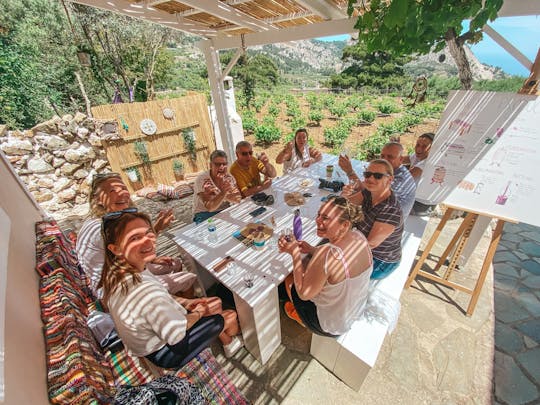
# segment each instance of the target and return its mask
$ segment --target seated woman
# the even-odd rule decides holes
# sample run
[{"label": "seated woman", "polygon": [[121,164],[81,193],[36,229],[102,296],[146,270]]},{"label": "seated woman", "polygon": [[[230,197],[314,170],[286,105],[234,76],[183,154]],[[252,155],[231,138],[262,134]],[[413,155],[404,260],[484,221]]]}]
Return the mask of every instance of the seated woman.
[{"label": "seated woman", "polygon": [[398,201],[391,188],[393,177],[393,169],[388,161],[381,159],[372,160],[364,174],[364,180],[361,185],[361,190],[357,191],[354,184],[345,186],[342,195],[347,198],[354,204],[361,205],[365,217],[354,225],[366,236],[373,255],[373,268],[372,279],[381,279],[387,276],[398,267],[401,257],[401,241],[403,230],[403,214]]},{"label": "seated woman", "polygon": [[[328,239],[328,243],[314,247],[303,241],[288,240],[283,235],[278,242],[279,251],[291,254],[293,262],[293,272],[284,282],[291,301],[284,304],[287,314],[307,327],[314,333],[325,336],[335,336],[345,333],[362,312],[367,302],[369,280],[372,269],[372,257],[366,238],[360,233],[352,229],[352,225],[361,215],[356,207],[342,197],[332,197],[320,207],[316,220],[317,235]],[[309,261],[304,264],[301,253],[310,253]]]},{"label": "seated woman", "polygon": [[225,355],[229,357],[242,347],[242,340],[237,336],[239,329],[235,311],[229,310],[222,311],[219,298],[215,306],[216,299],[201,299],[198,304],[190,308],[185,308],[176,301],[153,275],[145,270],[145,266],[155,258],[156,236],[148,216],[137,212],[133,208],[123,211],[113,212],[104,216],[102,226],[103,239],[107,248],[104,265],[99,286],[103,288],[103,301],[114,321],[117,331],[125,346],[135,355],[144,356],[158,366],[165,368],[180,368],[205,348],[218,336],[224,346]]},{"label": "seated woman", "polygon": [[[101,217],[107,213],[122,210],[133,206],[128,189],[118,173],[95,174],[92,183],[89,196],[90,216],[83,224],[77,238],[76,249],[80,265],[90,279],[91,287],[95,295],[100,299],[101,293],[97,287],[105,259],[105,247],[103,243],[101,232]],[[191,272],[181,271],[183,266],[180,259],[162,256],[155,259],[153,263],[146,266],[152,273],[158,276],[159,280],[165,285],[171,293],[185,292],[189,293],[197,276]],[[155,225],[156,233],[167,227],[174,217],[170,209],[159,213]],[[186,252],[183,256],[187,262],[192,260]]]},{"label": "seated woman", "polygon": [[322,154],[317,150],[308,146],[308,138],[307,129],[301,128],[296,131],[293,145],[293,141],[287,143],[282,151],[276,156],[276,163],[280,164],[283,163],[283,173],[285,174],[300,167],[308,167],[312,164],[322,159]]}]

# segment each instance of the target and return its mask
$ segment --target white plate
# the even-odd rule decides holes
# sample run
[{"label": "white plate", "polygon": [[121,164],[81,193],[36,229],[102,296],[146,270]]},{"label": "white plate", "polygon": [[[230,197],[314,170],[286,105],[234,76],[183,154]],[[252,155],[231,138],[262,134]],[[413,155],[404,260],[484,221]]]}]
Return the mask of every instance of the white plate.
[{"label": "white plate", "polygon": [[313,180],[308,178],[304,179],[303,179],[298,182],[299,186],[304,187],[309,187],[313,185]]}]

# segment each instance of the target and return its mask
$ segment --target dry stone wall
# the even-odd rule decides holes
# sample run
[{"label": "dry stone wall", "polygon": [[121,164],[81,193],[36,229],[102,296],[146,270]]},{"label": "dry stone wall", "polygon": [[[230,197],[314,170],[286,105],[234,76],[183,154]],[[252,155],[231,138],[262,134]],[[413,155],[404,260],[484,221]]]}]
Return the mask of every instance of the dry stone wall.
[{"label": "dry stone wall", "polygon": [[51,120],[38,124],[33,128],[25,131],[0,129],[0,148],[37,201],[46,211],[51,212],[68,209],[87,202],[91,181],[94,174],[111,171],[101,140],[119,139],[116,122],[95,120],[79,112],[74,115],[66,115],[62,117],[55,116]]}]

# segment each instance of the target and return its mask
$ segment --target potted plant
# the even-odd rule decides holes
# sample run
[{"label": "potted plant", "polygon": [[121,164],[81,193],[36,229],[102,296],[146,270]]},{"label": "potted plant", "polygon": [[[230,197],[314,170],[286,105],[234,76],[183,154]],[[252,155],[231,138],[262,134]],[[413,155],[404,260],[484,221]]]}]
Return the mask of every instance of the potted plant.
[{"label": "potted plant", "polygon": [[189,127],[182,130],[182,135],[184,142],[186,148],[190,155],[191,159],[196,160],[196,151],[195,134],[193,128]]},{"label": "potted plant", "polygon": [[183,163],[179,160],[178,159],[174,159],[173,162],[173,170],[175,177],[175,178],[177,181],[184,180],[184,167]]},{"label": "potted plant", "polygon": [[147,149],[147,144],[143,141],[135,141],[133,145],[134,147],[135,154],[142,160],[143,164],[147,165],[151,163]]},{"label": "potted plant", "polygon": [[137,167],[129,167],[131,168],[127,168],[125,171],[130,181],[134,183],[139,181],[140,177],[140,175],[139,171]]}]

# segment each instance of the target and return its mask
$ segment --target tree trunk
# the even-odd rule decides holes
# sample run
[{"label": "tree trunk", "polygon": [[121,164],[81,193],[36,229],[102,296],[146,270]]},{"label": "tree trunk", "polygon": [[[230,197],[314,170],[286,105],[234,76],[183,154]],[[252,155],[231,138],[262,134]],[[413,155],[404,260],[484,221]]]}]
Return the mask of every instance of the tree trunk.
[{"label": "tree trunk", "polygon": [[85,90],[85,88],[79,72],[74,73],[77,79],[80,90],[85,102],[86,110],[86,114],[88,117],[92,117],[91,108],[91,103]]},{"label": "tree trunk", "polygon": [[450,28],[445,35],[445,40],[448,47],[449,51],[457,65],[458,73],[459,78],[463,89],[468,90],[472,88],[472,74],[468,60],[466,56],[465,51],[463,45],[464,41],[457,37],[455,30],[452,28]]}]

